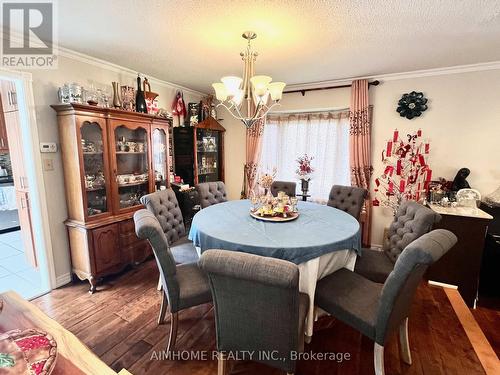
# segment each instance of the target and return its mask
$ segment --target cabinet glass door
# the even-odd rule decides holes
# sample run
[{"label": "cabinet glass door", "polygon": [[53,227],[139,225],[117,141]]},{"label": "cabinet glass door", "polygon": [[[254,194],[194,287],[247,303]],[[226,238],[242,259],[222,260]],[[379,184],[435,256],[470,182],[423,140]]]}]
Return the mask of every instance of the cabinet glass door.
[{"label": "cabinet glass door", "polygon": [[167,168],[168,154],[167,130],[160,128],[154,128],[152,132],[152,153],[153,165],[155,180],[155,187],[158,191],[161,186],[167,187],[167,182],[169,178],[169,172]]},{"label": "cabinet glass door", "polygon": [[220,153],[220,132],[202,129],[197,129],[197,137],[196,135],[197,142],[196,149],[197,151],[198,183],[206,182],[212,182],[220,180],[220,165],[219,161]]},{"label": "cabinet glass door", "polygon": [[138,205],[140,205],[140,198],[144,195],[150,193],[149,176],[148,131],[142,127],[136,127],[132,128],[125,125],[119,125],[114,129],[116,162],[116,182],[118,189],[118,209],[124,209]]},{"label": "cabinet glass door", "polygon": [[80,127],[81,145],[81,150],[82,154],[84,179],[85,183],[87,215],[89,217],[105,213],[109,211],[107,199],[108,188],[107,173],[105,162],[103,135],[104,131],[100,124],[94,122],[84,121]]}]

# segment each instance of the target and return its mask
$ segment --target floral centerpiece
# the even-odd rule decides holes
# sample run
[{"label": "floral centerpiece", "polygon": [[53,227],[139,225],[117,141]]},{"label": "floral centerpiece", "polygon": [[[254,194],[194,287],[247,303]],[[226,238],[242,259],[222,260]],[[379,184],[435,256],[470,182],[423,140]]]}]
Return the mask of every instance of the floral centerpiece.
[{"label": "floral centerpiece", "polygon": [[252,208],[251,212],[256,215],[262,217],[278,217],[285,218],[298,215],[297,212],[297,198],[288,196],[285,192],[280,191],[276,197],[265,195],[258,197],[252,197]]},{"label": "floral centerpiece", "polygon": [[264,189],[265,195],[267,195],[273,183],[277,173],[277,169],[275,168],[274,167],[272,173],[266,173],[262,175],[258,178],[258,185],[262,187]]},{"label": "floral centerpiece", "polygon": [[298,164],[298,169],[297,167],[296,173],[298,177],[301,181],[301,188],[303,195],[307,197],[307,193],[309,188],[309,182],[311,178],[312,173],[314,172],[314,168],[312,168],[311,163],[314,158],[305,154],[296,160]]}]

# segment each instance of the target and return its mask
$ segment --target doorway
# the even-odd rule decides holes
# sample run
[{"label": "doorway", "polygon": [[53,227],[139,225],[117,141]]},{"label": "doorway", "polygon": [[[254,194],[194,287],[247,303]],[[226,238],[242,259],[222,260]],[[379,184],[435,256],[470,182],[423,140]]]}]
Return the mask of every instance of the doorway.
[{"label": "doorway", "polygon": [[30,132],[25,130],[29,116],[23,95],[23,81],[0,76],[0,293],[12,289],[26,299],[30,299],[50,291],[45,258],[42,251],[43,243],[35,243],[35,230],[33,218],[33,205],[32,196],[37,196],[37,189],[31,189],[29,174],[33,160],[29,160],[33,153],[26,150],[32,143],[29,138]]}]

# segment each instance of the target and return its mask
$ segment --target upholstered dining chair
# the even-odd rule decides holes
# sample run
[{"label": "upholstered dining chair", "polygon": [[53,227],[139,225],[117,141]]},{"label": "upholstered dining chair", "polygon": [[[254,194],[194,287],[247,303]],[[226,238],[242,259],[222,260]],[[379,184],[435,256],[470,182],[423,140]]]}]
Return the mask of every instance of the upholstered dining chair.
[{"label": "upholstered dining chair", "polygon": [[376,283],[358,274],[343,268],[321,279],[316,286],[315,304],[336,318],[356,329],[374,341],[374,363],[376,375],[384,375],[384,347],[392,333],[399,327],[399,333],[401,356],[404,362],[411,365],[411,356],[408,337],[408,317],[412,301],[417,288],[424,274],[429,266],[441,258],[457,241],[457,237],[449,231],[442,229],[437,229],[420,237],[405,248],[404,252],[399,256],[392,271],[384,284]]},{"label": "upholstered dining chair", "polygon": [[327,205],[344,211],[348,213],[352,216],[359,220],[360,214],[363,207],[364,202],[367,196],[367,190],[362,188],[349,186],[334,185],[330,191],[328,200]]},{"label": "upholstered dining chair", "polygon": [[147,239],[151,245],[160,273],[160,278],[163,290],[162,295],[161,306],[158,324],[163,324],[167,310],[170,315],[170,330],[167,348],[167,352],[172,351],[175,346],[178,324],[178,314],[180,310],[210,302],[212,301],[211,295],[207,277],[199,268],[197,263],[186,263],[177,265],[170,250],[167,235],[157,217],[152,212],[142,209],[134,213],[135,230],[138,237],[142,239]]},{"label": "upholstered dining chair", "polygon": [[199,202],[202,209],[218,203],[227,202],[227,195],[225,185],[221,180],[216,182],[212,182],[200,183],[194,186],[197,192],[199,197]]},{"label": "upholstered dining chair", "polygon": [[[215,310],[217,348],[219,355],[218,375],[225,375],[227,370],[226,355],[230,353],[241,358],[257,361],[285,371],[289,374],[294,373],[296,365],[293,354],[304,350],[304,322],[310,298],[305,294],[299,293],[299,271],[297,265],[284,260],[225,250],[206,250],[200,258],[199,265],[208,275],[212,292]],[[248,353],[277,353],[273,357],[258,356],[248,357]]]},{"label": "upholstered dining chair", "polygon": [[165,234],[171,251],[175,259],[176,263],[184,263],[195,262],[199,259],[197,253],[192,241],[188,240],[181,210],[174,191],[170,188],[164,190],[160,190],[150,194],[141,197],[141,202],[147,210],[153,213],[158,220],[162,229]]},{"label": "upholstered dining chair", "polygon": [[401,253],[410,243],[431,230],[434,224],[440,220],[441,216],[423,205],[413,201],[404,201],[400,206],[389,228],[388,239],[383,245],[383,251],[376,250],[367,248],[362,250],[361,256],[357,258],[354,271],[375,282],[384,283],[386,279],[394,267],[395,262]]},{"label": "upholstered dining chair", "polygon": [[287,195],[291,197],[295,197],[296,195],[296,184],[295,182],[283,181],[274,181],[271,186],[271,193],[273,196],[277,196],[278,192],[282,191],[286,193]]}]

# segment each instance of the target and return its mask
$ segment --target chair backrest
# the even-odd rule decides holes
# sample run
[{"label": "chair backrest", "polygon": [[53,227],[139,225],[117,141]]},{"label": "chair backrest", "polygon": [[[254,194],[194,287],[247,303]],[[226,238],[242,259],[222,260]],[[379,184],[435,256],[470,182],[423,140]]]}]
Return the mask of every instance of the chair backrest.
[{"label": "chair backrest", "polygon": [[183,237],[186,233],[182,215],[177,199],[173,190],[170,187],[169,189],[161,190],[155,192],[141,197],[141,202],[158,220],[162,229],[165,234],[169,244],[171,244]]},{"label": "chair backrest", "polygon": [[161,278],[163,288],[166,292],[170,308],[172,312],[176,312],[179,305],[179,298],[180,290],[176,275],[176,264],[169,247],[167,238],[157,218],[153,213],[142,208],[134,213],[135,230],[138,237],[142,239],[147,239],[151,245],[157,263]]},{"label": "chair backrest", "polygon": [[334,185],[331,189],[328,200],[327,205],[344,211],[348,213],[357,219],[359,219],[360,214],[365,200],[368,194],[366,189],[355,187],[348,186]]},{"label": "chair backrest", "polygon": [[286,193],[287,195],[291,197],[295,197],[296,193],[296,183],[294,182],[282,181],[274,181],[271,186],[271,193],[273,196],[277,196],[278,192],[282,191]]},{"label": "chair backrest", "polygon": [[410,243],[431,230],[434,224],[440,220],[441,216],[430,209],[414,201],[404,201],[400,206],[389,228],[388,237],[388,241],[384,245],[384,250],[389,259],[395,262],[401,253]]},{"label": "chair backrest", "polygon": [[227,197],[225,185],[221,180],[216,182],[209,182],[197,184],[195,187],[198,194],[200,204],[203,209],[214,204],[222,203],[227,201]]},{"label": "chair backrest", "polygon": [[429,266],[441,258],[457,242],[457,238],[452,232],[442,229],[438,229],[426,234],[425,234],[407,246],[397,260],[394,268],[384,284],[379,302],[376,325],[376,334],[375,341],[381,345],[384,345],[385,341],[390,333],[394,331],[409,314],[410,307],[417,288],[424,274]]},{"label": "chair backrest", "polygon": [[293,263],[278,259],[259,256],[245,253],[222,250],[207,250],[202,255],[198,264],[208,275],[215,308],[217,343],[217,349],[222,352],[238,353],[240,357],[244,355],[245,351],[265,353],[278,353],[276,357],[284,358],[284,360],[273,358],[255,357],[249,359],[283,369],[290,373],[294,373],[295,363],[291,357],[291,351],[298,351],[299,297],[298,285],[299,279],[298,267]]}]

